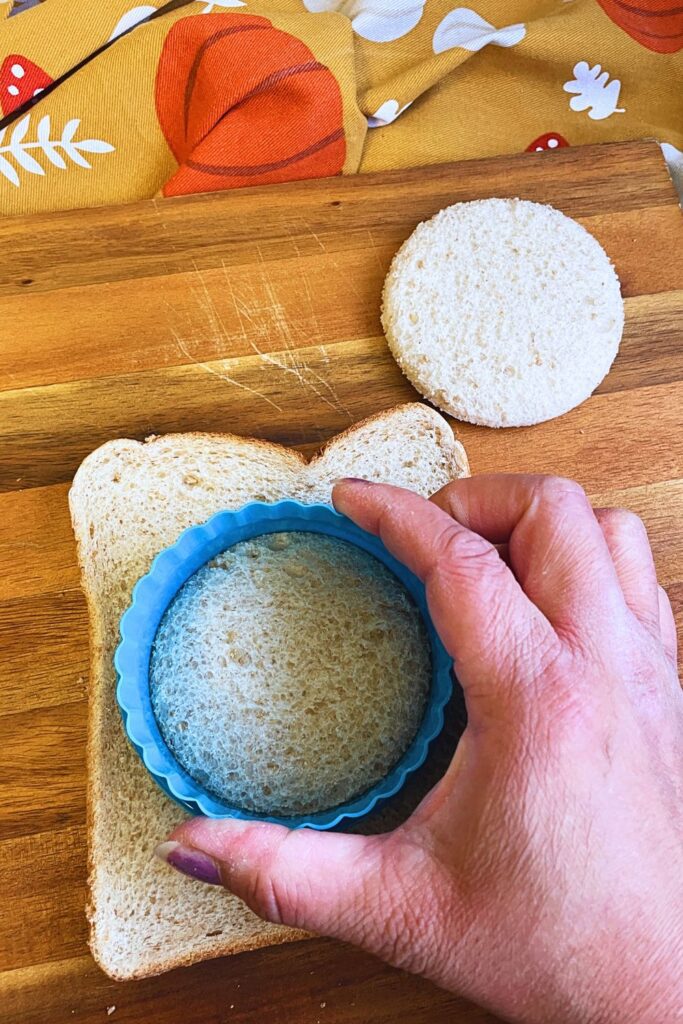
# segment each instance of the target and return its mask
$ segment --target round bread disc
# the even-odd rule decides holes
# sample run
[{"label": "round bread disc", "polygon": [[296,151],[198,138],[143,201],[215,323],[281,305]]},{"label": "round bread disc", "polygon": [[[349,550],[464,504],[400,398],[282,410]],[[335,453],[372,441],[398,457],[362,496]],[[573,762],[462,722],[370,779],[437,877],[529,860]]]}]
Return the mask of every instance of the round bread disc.
[{"label": "round bread disc", "polygon": [[427,399],[460,420],[495,427],[528,425],[554,418],[583,402],[604,378],[616,356],[623,329],[624,313],[618,277],[604,249],[581,225],[551,207],[523,200],[489,199],[453,205],[417,227],[396,255],[384,285],[382,321],[391,351],[408,379]]}]

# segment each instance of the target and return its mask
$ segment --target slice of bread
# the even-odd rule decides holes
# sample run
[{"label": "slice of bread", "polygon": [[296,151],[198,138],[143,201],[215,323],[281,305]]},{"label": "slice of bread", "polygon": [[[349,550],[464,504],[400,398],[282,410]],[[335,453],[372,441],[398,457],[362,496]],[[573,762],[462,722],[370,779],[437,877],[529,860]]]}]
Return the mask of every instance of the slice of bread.
[{"label": "slice of bread", "polygon": [[[153,849],[182,819],[184,813],[158,790],[125,738],[115,697],[114,651],[118,642],[118,625],[137,579],[147,571],[156,553],[173,543],[185,527],[204,521],[221,509],[237,508],[251,500],[275,501],[288,497],[307,502],[329,501],[333,480],[348,475],[401,484],[426,495],[469,472],[465,451],[444,419],[425,405],[409,404],[373,417],[332,440],[309,464],[299,453],[269,443],[227,435],[189,434],[151,438],[146,444],[125,439],[109,442],[89,456],[78,470],[70,494],[70,505],[90,623],[91,645],[88,756],[90,943],[96,961],[113,979],[141,978],[203,959],[304,937],[303,933],[264,923],[229,893],[185,879],[154,859]],[[396,806],[387,810],[387,823],[396,821]]]},{"label": "slice of bread", "polygon": [[395,256],[384,286],[382,321],[390,349],[406,376],[423,396],[458,419],[493,427],[531,425],[560,415],[586,400],[608,372],[618,350],[625,320],[618,276],[600,243],[578,223],[550,206],[517,199],[485,199],[449,206],[416,228]]}]

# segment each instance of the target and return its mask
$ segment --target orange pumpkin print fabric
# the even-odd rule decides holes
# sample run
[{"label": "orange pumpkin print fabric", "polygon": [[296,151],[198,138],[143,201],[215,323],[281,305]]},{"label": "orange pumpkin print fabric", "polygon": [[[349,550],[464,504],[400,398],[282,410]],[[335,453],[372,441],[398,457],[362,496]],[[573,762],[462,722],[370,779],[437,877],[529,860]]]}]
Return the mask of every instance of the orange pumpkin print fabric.
[{"label": "orange pumpkin print fabric", "polygon": [[331,176],[340,172],[346,155],[340,87],[330,70],[317,60],[309,48],[295,36],[276,28],[264,17],[220,14],[181,19],[169,32],[159,62],[155,92],[156,109],[164,135],[180,167],[162,189],[166,196],[307,178]]},{"label": "orange pumpkin print fabric", "polygon": [[140,199],[237,188],[529,152],[544,163],[566,147],[645,138],[655,140],[683,197],[683,0],[42,0],[0,0],[0,213],[17,214],[129,202]]},{"label": "orange pumpkin print fabric", "polygon": [[680,51],[683,47],[683,3],[666,0],[597,0],[610,18],[635,40],[648,49],[660,53],[672,53]]}]

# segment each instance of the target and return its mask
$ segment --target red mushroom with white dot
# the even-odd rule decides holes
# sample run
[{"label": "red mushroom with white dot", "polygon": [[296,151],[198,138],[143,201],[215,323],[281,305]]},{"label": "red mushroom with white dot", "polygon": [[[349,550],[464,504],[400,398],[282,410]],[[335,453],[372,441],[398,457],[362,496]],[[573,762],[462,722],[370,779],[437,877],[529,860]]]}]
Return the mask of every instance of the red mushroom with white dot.
[{"label": "red mushroom with white dot", "polygon": [[563,136],[556,132],[552,132],[541,135],[528,145],[525,152],[532,152],[551,151],[559,148],[568,147],[569,143]]},{"label": "red mushroom with white dot", "polygon": [[35,96],[39,95],[53,80],[43,69],[27,58],[17,54],[11,54],[4,60],[0,69],[0,105],[3,115],[8,115],[21,107]]}]

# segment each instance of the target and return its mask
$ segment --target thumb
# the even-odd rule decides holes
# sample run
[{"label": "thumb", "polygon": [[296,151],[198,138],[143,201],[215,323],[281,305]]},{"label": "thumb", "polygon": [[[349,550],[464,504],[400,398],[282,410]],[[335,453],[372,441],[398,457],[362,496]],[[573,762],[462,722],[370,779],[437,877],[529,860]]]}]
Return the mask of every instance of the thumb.
[{"label": "thumb", "polygon": [[384,906],[380,894],[387,858],[391,856],[391,836],[364,836],[317,832],[309,829],[290,830],[281,825],[232,819],[218,820],[195,818],[179,826],[155,852],[163,860],[178,870],[206,882],[222,885],[240,898],[257,914],[266,920],[334,937],[376,950],[390,907]]}]

